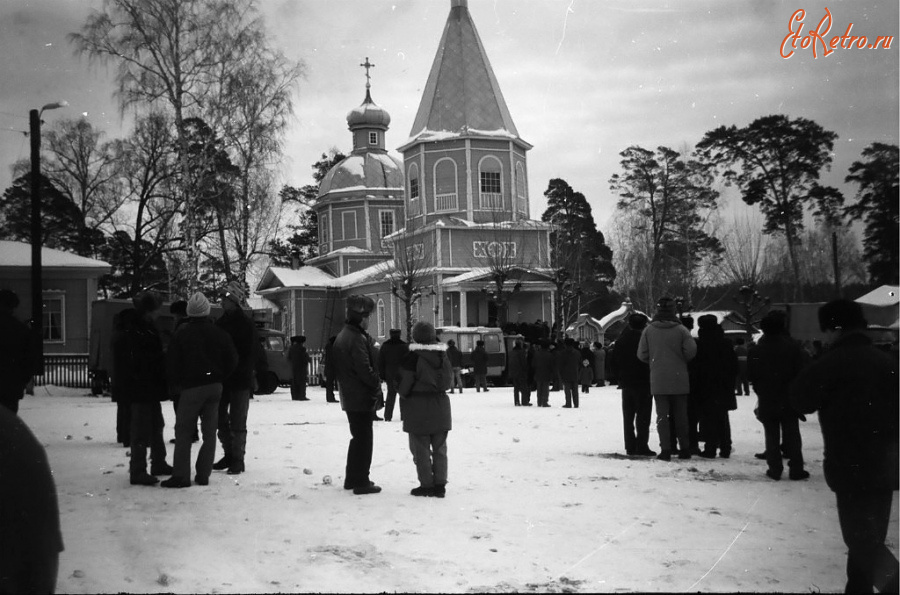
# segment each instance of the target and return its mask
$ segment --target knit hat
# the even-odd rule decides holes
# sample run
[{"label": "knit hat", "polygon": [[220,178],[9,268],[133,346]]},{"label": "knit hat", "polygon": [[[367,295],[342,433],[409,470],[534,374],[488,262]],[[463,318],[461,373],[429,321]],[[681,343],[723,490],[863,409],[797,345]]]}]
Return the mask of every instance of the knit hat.
[{"label": "knit hat", "polygon": [[241,307],[246,304],[247,295],[240,283],[236,281],[232,281],[227,284],[223,290],[223,298],[231,299],[235,304]]},{"label": "knit hat", "polygon": [[209,316],[211,307],[209,302],[205,295],[200,292],[195,292],[188,301],[187,304],[186,312],[189,317],[196,317],[200,318]]},{"label": "knit hat", "polygon": [[415,324],[412,331],[412,338],[416,343],[425,344],[437,343],[435,327],[430,323],[424,321],[420,321]]},{"label": "knit hat", "polygon": [[666,296],[659,299],[656,305],[657,311],[658,314],[662,314],[672,316],[676,315],[675,302],[671,297]]}]

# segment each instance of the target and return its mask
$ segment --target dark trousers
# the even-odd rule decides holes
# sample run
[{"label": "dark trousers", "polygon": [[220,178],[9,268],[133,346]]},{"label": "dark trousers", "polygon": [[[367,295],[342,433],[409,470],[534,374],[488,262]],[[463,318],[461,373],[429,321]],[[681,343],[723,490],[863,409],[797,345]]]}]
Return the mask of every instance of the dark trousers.
[{"label": "dark trousers", "polygon": [[[393,379],[389,379],[386,381],[387,387],[387,393],[385,402],[384,419],[386,421],[391,421],[396,401],[397,395],[398,382]],[[390,377],[396,376],[393,374],[389,374]]]},{"label": "dark trousers", "polygon": [[750,390],[748,378],[748,367],[746,361],[738,361],[738,373],[735,378],[735,391],[738,396],[750,394]]},{"label": "dark trousers", "polygon": [[290,386],[292,400],[308,400],[306,395],[308,379],[306,376],[299,376],[295,373]]},{"label": "dark trousers", "polygon": [[201,480],[208,479],[212,471],[215,453],[218,407],[222,391],[222,385],[217,383],[182,390],[175,426],[176,441],[173,462],[173,476],[188,480],[190,479],[190,463],[192,443],[197,430],[197,422],[200,418],[203,439],[198,455],[195,467],[197,478]]},{"label": "dark trousers", "polygon": [[661,452],[674,452],[673,444],[675,444],[672,429],[682,451],[688,453],[690,452],[687,406],[688,394],[660,394],[654,396],[657,414],[657,430],[659,437]]},{"label": "dark trousers", "polygon": [[364,487],[368,486],[373,449],[373,416],[371,411],[346,411],[351,435],[351,439],[348,447],[344,487],[349,488]]},{"label": "dark trousers", "polygon": [[166,450],[163,434],[164,420],[160,402],[133,402],[130,407],[131,415],[130,435],[131,441],[131,453],[130,472],[133,475],[147,472],[147,451],[149,447],[151,460],[151,471],[154,466],[165,464]]},{"label": "dark trousers", "polygon": [[218,438],[222,445],[225,457],[235,463],[243,463],[245,454],[247,431],[247,420],[249,408],[250,388],[245,389],[223,389],[218,412]]},{"label": "dark trousers", "polygon": [[579,400],[578,385],[577,381],[563,381],[563,388],[566,402],[565,406],[573,406],[577,408],[579,405]]},{"label": "dark trousers", "polygon": [[418,480],[422,487],[446,486],[448,470],[447,443],[448,432],[444,431],[429,435],[409,434],[409,445],[417,471]]},{"label": "dark trousers", "polygon": [[799,426],[799,420],[795,413],[786,412],[781,415],[763,418],[765,440],[766,460],[770,471],[779,474],[783,473],[782,451],[789,460],[789,466],[792,472],[804,471],[804,462],[802,454],[802,441]]},{"label": "dark trousers", "polygon": [[715,399],[709,399],[703,403],[700,421],[700,428],[705,444],[705,450],[714,453],[717,449],[722,453],[729,454],[732,448],[730,426],[729,412],[725,404]]},{"label": "dark trousers", "polygon": [[131,442],[131,403],[119,397],[116,401],[116,429],[117,441],[123,445],[130,446]]},{"label": "dark trousers", "polygon": [[652,411],[652,396],[648,385],[621,385],[625,449],[627,454],[632,454],[649,450],[649,429]]},{"label": "dark trousers", "polygon": [[898,560],[884,544],[887,533],[893,496],[893,492],[885,490],[866,492],[836,492],[839,522],[844,541],[848,548],[846,593],[873,593],[873,587],[882,592],[898,593]]},{"label": "dark trousers", "polygon": [[536,391],[538,406],[545,406],[549,405],[550,380],[543,380],[541,381],[536,381]]},{"label": "dark trousers", "polygon": [[335,397],[335,386],[336,382],[334,378],[325,376],[326,402],[337,402],[337,399]]},{"label": "dark trousers", "polygon": [[530,402],[531,389],[527,377],[522,377],[513,380],[514,404],[517,405],[528,405]]}]

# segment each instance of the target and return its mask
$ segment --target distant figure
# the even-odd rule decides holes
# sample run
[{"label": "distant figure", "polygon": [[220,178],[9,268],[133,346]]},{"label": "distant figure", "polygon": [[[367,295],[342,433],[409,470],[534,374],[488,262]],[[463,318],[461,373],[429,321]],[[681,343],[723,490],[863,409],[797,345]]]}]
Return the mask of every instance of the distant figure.
[{"label": "distant figure", "polygon": [[734,352],[737,358],[738,366],[737,375],[735,381],[735,390],[737,396],[745,395],[749,396],[750,390],[748,375],[748,348],[745,344],[745,340],[741,337],[738,337],[735,342]]},{"label": "distant figure", "polygon": [[55,593],[59,564],[59,554],[64,548],[61,534],[57,490],[44,448],[22,420],[4,407],[0,407],[0,593]]},{"label": "distant figure", "polygon": [[336,382],[336,376],[334,362],[333,349],[334,343],[336,339],[336,335],[330,337],[324,348],[323,359],[324,378],[326,393],[326,402],[336,403],[339,400],[335,398]]},{"label": "distant figure", "polygon": [[306,336],[292,336],[291,343],[288,353],[289,360],[291,364],[292,372],[291,392],[292,400],[303,401],[308,401],[306,393],[308,378],[309,357],[305,346]]},{"label": "distant figure", "polygon": [[586,358],[582,360],[582,366],[579,372],[579,383],[581,386],[581,392],[585,394],[589,393],[589,387],[593,384],[594,376],[594,370],[590,359]]},{"label": "distant figure", "polygon": [[222,397],[219,402],[218,423],[218,436],[223,448],[223,457],[215,463],[213,468],[217,470],[226,470],[230,476],[245,472],[245,456],[247,436],[247,423],[250,400],[255,378],[255,373],[261,350],[257,331],[252,321],[245,313],[243,308],[246,303],[246,293],[238,281],[232,281],[222,290],[220,300],[223,311],[222,315],[215,323],[231,337],[238,355],[238,362],[236,367],[223,383]]},{"label": "distant figure", "polygon": [[36,356],[32,333],[28,326],[14,316],[14,312],[19,304],[19,298],[13,291],[3,288],[0,292],[0,406],[5,407],[14,413],[18,412],[19,402],[24,396],[25,389],[34,372]]},{"label": "distant figure", "polygon": [[472,354],[473,371],[475,382],[476,392],[481,392],[482,387],[484,392],[488,392],[487,384],[488,360],[485,344],[483,340],[478,340]]},{"label": "distant figure", "polygon": [[[697,321],[698,327],[697,351],[694,359],[689,363],[689,371],[691,375],[691,393],[696,397],[699,408],[700,429],[705,441],[704,451],[698,453],[705,458],[714,458],[718,452],[720,458],[729,458],[732,450],[731,430],[728,412],[737,408],[734,388],[737,371],[737,357],[731,344],[724,336],[724,332],[714,315],[706,314],[700,316]],[[696,437],[691,437],[692,449],[695,445]]]},{"label": "distant figure", "polygon": [[637,355],[640,360],[649,364],[651,391],[656,402],[657,424],[661,451],[656,458],[667,461],[671,460],[672,443],[671,430],[673,421],[680,449],[678,458],[691,459],[688,430],[687,402],[690,389],[688,363],[696,354],[697,347],[687,328],[680,323],[676,314],[674,299],[662,296],[657,303],[657,311],[652,321],[644,330],[640,338]]},{"label": "distant figure", "polygon": [[343,328],[337,336],[333,349],[334,365],[339,388],[341,405],[347,416],[351,435],[347,455],[344,488],[358,495],[374,494],[382,491],[369,477],[373,451],[373,414],[383,403],[383,394],[377,368],[374,341],[367,332],[370,316],[375,307],[374,301],[366,295],[350,295],[346,302],[346,320]]},{"label": "distant figure", "polygon": [[453,393],[455,389],[459,389],[461,395],[463,391],[463,382],[461,373],[462,367],[462,353],[456,345],[455,341],[451,339],[447,343],[447,353],[450,360],[453,375],[451,388],[450,392]]},{"label": "distant figure", "polygon": [[509,354],[507,370],[509,379],[513,386],[514,406],[531,406],[530,395],[528,353],[525,349],[522,339],[516,339],[513,347]]},{"label": "distant figure", "polygon": [[550,342],[546,339],[540,339],[533,355],[531,365],[533,377],[536,389],[536,394],[538,407],[550,407],[549,400],[550,385],[555,374],[554,358],[550,350]]},{"label": "distant figure", "polygon": [[409,434],[409,444],[417,470],[419,486],[411,490],[412,496],[438,497],[445,497],[448,470],[446,437],[452,428],[451,403],[446,391],[451,385],[452,368],[446,353],[446,345],[437,341],[434,326],[427,322],[421,321],[415,324],[412,335],[414,342],[410,345],[402,363],[399,390],[404,431]]},{"label": "distant figure", "polygon": [[[113,383],[117,392],[126,395],[130,403],[131,414],[130,435],[131,443],[130,484],[135,485],[153,485],[158,483],[157,475],[170,475],[173,468],[166,463],[166,449],[163,435],[164,421],[160,402],[168,399],[165,358],[162,342],[155,320],[163,300],[155,292],[145,291],[133,297],[134,308],[122,311],[118,317],[118,324],[112,339],[113,369]],[[150,474],[147,473],[147,451],[149,447],[151,457]]]},{"label": "distant figure", "polygon": [[898,488],[898,360],[876,348],[864,333],[867,324],[860,304],[844,299],[826,303],[818,311],[819,326],[832,346],[798,375],[791,388],[791,403],[801,414],[818,411],[825,447],[824,470],[826,482],[836,495],[839,522],[843,538],[848,548],[846,593],[871,593],[874,587],[880,592],[898,593],[898,560],[885,545],[894,493]]},{"label": "distant figure", "polygon": [[[174,321],[173,329],[167,338],[164,335],[164,341],[166,344],[166,348],[171,341],[173,336],[178,330],[188,319],[187,312],[187,300],[177,300],[170,305],[169,312],[173,315]],[[180,395],[177,391],[172,393],[173,386],[170,382],[170,393],[173,403],[173,409],[177,417],[177,412],[180,399]],[[193,442],[199,441],[199,432],[195,430],[193,436]],[[175,444],[177,439],[173,438],[169,442]]]},{"label": "distant figure", "polygon": [[408,351],[408,344],[402,340],[400,329],[391,329],[389,333],[390,337],[381,347],[378,358],[378,368],[379,374],[387,386],[387,395],[385,403],[384,420],[388,422],[392,420],[396,400],[400,374],[400,367]]},{"label": "distant figure", "polygon": [[808,357],[799,345],[785,332],[784,318],[774,313],[768,313],[760,322],[763,335],[758,344],[749,351],[748,362],[748,375],[759,402],[757,416],[764,426],[766,459],[768,466],[767,475],[774,480],[779,480],[783,472],[782,450],[789,460],[789,477],[794,480],[806,479],[810,475],[804,468],[798,412],[789,403],[789,386],[803,368]]},{"label": "distant figure", "polygon": [[606,385],[606,359],[607,353],[602,344],[598,341],[593,343],[592,360],[594,376],[594,380],[599,388]]},{"label": "distant figure", "polygon": [[575,340],[567,337],[564,341],[564,347],[557,352],[557,360],[565,397],[565,404],[562,408],[579,408],[579,395],[578,391],[579,373],[581,366],[581,354],[577,348]]},{"label": "distant figure", "polygon": [[168,488],[182,488],[191,486],[190,460],[193,437],[197,430],[198,417],[201,424],[203,442],[197,456],[194,481],[199,485],[207,485],[213,468],[218,423],[219,403],[222,393],[224,379],[229,376],[238,363],[238,355],[230,336],[209,319],[210,303],[202,293],[196,292],[187,303],[186,313],[189,317],[172,339],[167,354],[167,372],[170,383],[181,396],[175,427],[176,438],[172,477],[162,482],[162,486]]},{"label": "distant figure", "polygon": [[634,313],[628,317],[628,324],[616,341],[611,355],[617,374],[618,384],[621,389],[625,449],[627,455],[654,456],[658,454],[649,448],[649,427],[652,413],[653,399],[650,387],[650,370],[648,364],[637,358],[637,351],[641,335],[649,320],[644,314]]}]

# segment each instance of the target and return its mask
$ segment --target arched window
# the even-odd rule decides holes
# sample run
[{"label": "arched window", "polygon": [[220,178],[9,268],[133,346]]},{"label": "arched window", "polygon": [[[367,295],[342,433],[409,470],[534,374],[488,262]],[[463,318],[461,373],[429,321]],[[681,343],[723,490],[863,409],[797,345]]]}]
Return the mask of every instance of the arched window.
[{"label": "arched window", "polygon": [[456,162],[450,158],[442,158],[435,163],[434,168],[435,204],[435,211],[439,212],[454,211],[458,209],[457,172]]},{"label": "arched window", "polygon": [[480,208],[484,210],[497,210],[502,209],[503,205],[502,182],[502,164],[495,156],[485,156],[479,163],[479,179],[480,183],[479,204]]},{"label": "arched window", "polygon": [[383,299],[379,299],[377,303],[376,309],[377,323],[377,335],[381,337],[386,336],[385,325],[386,327],[385,309],[385,305]]},{"label": "arched window", "polygon": [[408,174],[409,213],[411,217],[421,214],[421,204],[418,166],[414,163],[409,167]]},{"label": "arched window", "polygon": [[528,205],[527,182],[523,163],[519,162],[516,166],[516,199],[517,209],[519,213],[527,214],[528,210]]}]

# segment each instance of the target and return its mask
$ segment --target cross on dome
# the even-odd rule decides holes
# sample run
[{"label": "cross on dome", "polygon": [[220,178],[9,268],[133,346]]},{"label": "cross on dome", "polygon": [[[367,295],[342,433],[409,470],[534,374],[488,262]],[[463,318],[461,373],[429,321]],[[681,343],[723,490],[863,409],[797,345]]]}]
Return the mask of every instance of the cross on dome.
[{"label": "cross on dome", "polygon": [[370,87],[370,76],[369,72],[370,68],[374,68],[376,66],[372,63],[370,63],[368,57],[366,57],[364,63],[359,64],[366,69],[366,88],[369,89]]}]

